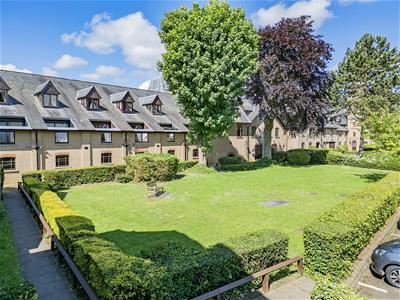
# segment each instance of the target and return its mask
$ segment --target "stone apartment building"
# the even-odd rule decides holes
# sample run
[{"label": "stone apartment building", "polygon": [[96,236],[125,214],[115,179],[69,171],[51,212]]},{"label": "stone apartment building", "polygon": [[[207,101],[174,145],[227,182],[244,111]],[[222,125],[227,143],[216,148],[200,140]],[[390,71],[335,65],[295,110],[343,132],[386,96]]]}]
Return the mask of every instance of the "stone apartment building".
[{"label": "stone apartment building", "polygon": [[[34,170],[80,167],[122,163],[125,156],[146,152],[159,153],[170,153],[182,160],[193,160],[206,161],[198,147],[188,143],[189,121],[181,115],[174,96],[167,92],[139,89],[32,74],[0,70],[0,164],[4,166],[7,184],[15,183],[20,179],[23,172]],[[235,125],[230,130],[227,137],[216,138],[213,151],[207,158],[208,164],[215,164],[220,156],[241,156],[250,161],[261,158],[262,152],[262,135],[263,125],[258,116],[258,108],[246,101],[239,107]],[[358,150],[359,138],[359,131],[351,119],[339,119],[339,114],[328,124],[325,135],[311,138],[308,134],[292,137],[278,121],[274,121],[273,138],[273,146],[275,150],[287,150],[295,148],[320,147],[335,147],[342,144],[354,145]]]}]

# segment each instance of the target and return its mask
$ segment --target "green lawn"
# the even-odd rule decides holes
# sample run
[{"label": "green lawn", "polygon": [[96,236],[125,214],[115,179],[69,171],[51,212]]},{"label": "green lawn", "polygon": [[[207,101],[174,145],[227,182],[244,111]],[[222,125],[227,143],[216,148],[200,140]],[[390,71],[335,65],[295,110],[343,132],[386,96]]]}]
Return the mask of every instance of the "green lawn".
[{"label": "green lawn", "polygon": [[[176,239],[200,245],[205,247],[218,242],[223,242],[232,237],[268,228],[272,228],[287,234],[290,238],[289,249],[289,256],[303,254],[302,233],[304,226],[321,213],[331,208],[347,196],[363,188],[368,184],[383,177],[387,172],[380,170],[373,170],[342,166],[284,167],[274,166],[254,171],[205,174],[195,174],[188,170],[185,177],[162,184],[170,196],[164,199],[146,199],[146,184],[127,184],[109,183],[79,186],[60,192],[61,197],[76,210],[93,220],[97,230],[103,237],[116,243],[128,254],[136,255],[143,249],[151,246],[161,240]],[[276,207],[263,207],[260,203],[276,200],[288,201],[289,205]]]},{"label": "green lawn", "polygon": [[23,280],[20,271],[19,264],[16,252],[13,238],[6,211],[3,200],[0,199],[0,289],[8,287],[13,285]]}]

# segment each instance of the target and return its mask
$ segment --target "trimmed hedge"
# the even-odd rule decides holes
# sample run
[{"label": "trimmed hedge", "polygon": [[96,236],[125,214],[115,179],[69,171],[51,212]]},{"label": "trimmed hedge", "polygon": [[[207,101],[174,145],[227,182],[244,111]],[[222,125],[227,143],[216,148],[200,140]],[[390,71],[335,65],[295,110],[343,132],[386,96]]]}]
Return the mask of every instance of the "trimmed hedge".
[{"label": "trimmed hedge", "polygon": [[307,165],[309,164],[311,160],[311,156],[308,149],[295,149],[287,152],[287,160],[290,165]]},{"label": "trimmed hedge", "polygon": [[2,166],[0,166],[0,200],[1,198],[1,194],[4,184],[4,170]]},{"label": "trimmed hedge", "polygon": [[245,171],[254,170],[267,167],[271,165],[272,164],[272,160],[268,158],[263,158],[261,159],[256,161],[248,162],[244,162],[239,164],[227,165],[221,165],[220,170],[223,171]]},{"label": "trimmed hedge", "polygon": [[141,154],[124,157],[127,164],[126,174],[131,175],[134,181],[149,181],[154,180],[163,181],[171,179],[177,174],[179,161],[177,157],[173,155],[169,154],[161,154],[145,153]]},{"label": "trimmed hedge", "polygon": [[317,281],[317,283],[314,287],[311,293],[311,300],[364,300],[365,298],[361,296],[354,290],[349,286],[345,284],[339,284],[334,282],[329,278],[323,278]]},{"label": "trimmed hedge", "polygon": [[400,171],[400,156],[394,153],[388,152],[379,152],[377,151],[365,152],[361,155],[357,154],[346,153],[342,153],[335,151],[329,151],[327,157],[327,163],[337,165],[345,165],[364,168],[370,168],[388,170]]},{"label": "trimmed hedge", "polygon": [[373,236],[385,223],[388,218],[393,214],[400,203],[400,173],[391,173],[378,182],[369,185],[366,189],[355,194],[349,197],[336,207],[322,215],[304,229],[305,264],[309,271],[316,274],[330,275],[336,279],[344,278],[349,273],[350,267],[361,251],[369,242]]},{"label": "trimmed hedge", "polygon": [[181,172],[185,170],[193,167],[198,164],[198,161],[190,160],[186,161],[179,161],[178,168],[178,172]]},{"label": "trimmed hedge", "polygon": [[310,158],[310,164],[327,164],[327,159],[329,151],[330,150],[318,149],[314,149],[312,150],[308,150],[311,157]]},{"label": "trimmed hedge", "polygon": [[47,183],[51,190],[58,190],[62,189],[69,188],[76,185],[102,182],[106,182],[113,181],[117,175],[125,173],[126,165],[108,165],[106,166],[99,166],[82,168],[72,169],[68,169],[48,170],[28,172],[23,174],[23,179],[28,177],[31,178],[35,178]]},{"label": "trimmed hedge", "polygon": [[38,294],[35,286],[29,282],[25,281],[20,281],[22,282],[15,283],[14,285],[6,287],[0,287],[0,299],[3,300],[37,300],[38,298]]},{"label": "trimmed hedge", "polygon": [[272,159],[276,161],[278,163],[282,163],[287,161],[287,152],[285,151],[276,151],[278,152],[273,152],[272,155]]},{"label": "trimmed hedge", "polygon": [[218,158],[218,162],[221,166],[232,165],[240,164],[244,162],[245,162],[244,158],[240,156],[233,156],[231,157],[225,156]]}]

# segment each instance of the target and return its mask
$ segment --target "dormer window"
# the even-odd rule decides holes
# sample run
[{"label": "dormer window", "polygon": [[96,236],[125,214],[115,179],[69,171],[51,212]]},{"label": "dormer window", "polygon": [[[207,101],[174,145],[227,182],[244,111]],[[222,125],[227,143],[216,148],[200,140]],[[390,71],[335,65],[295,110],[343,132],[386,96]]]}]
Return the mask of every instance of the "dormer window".
[{"label": "dormer window", "polygon": [[133,113],[134,111],[133,105],[134,101],[133,97],[129,91],[124,91],[122,92],[110,95],[110,99],[112,103],[114,103],[119,110],[124,113]]},{"label": "dormer window", "polygon": [[154,114],[162,114],[162,108],[163,102],[162,104],[161,100],[157,94],[148,96],[142,97],[140,97],[139,100],[142,106],[144,106],[150,111]]},{"label": "dormer window", "polygon": [[46,81],[38,86],[35,91],[34,95],[39,97],[40,100],[43,107],[57,107],[58,105],[58,98],[59,92],[56,88],[51,81]]},{"label": "dormer window", "polygon": [[76,99],[80,101],[83,106],[88,110],[99,110],[100,106],[100,98],[101,98],[95,87],[92,86],[81,90],[78,90],[76,94]]},{"label": "dormer window", "polygon": [[10,90],[9,86],[6,84],[4,80],[0,77],[0,104],[7,104],[8,94],[8,90]]}]

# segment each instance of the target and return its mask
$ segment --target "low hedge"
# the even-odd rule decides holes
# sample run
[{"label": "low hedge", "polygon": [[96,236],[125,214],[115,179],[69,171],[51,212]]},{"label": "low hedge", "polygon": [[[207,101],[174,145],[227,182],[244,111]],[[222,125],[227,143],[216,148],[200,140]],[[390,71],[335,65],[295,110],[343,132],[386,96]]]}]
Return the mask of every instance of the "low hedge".
[{"label": "low hedge", "polygon": [[231,156],[233,157],[228,156],[218,157],[218,162],[221,166],[232,165],[240,164],[244,162],[245,160],[240,156]]},{"label": "low hedge", "polygon": [[0,299],[3,300],[35,300],[39,299],[37,291],[35,286],[29,282],[25,281],[20,281],[10,286],[4,287],[0,287]]},{"label": "low hedge", "polygon": [[309,164],[311,160],[311,156],[308,149],[295,149],[293,150],[288,151],[287,156],[287,160],[290,165],[307,165]]},{"label": "low hedge", "polygon": [[318,149],[311,149],[313,150],[308,150],[310,155],[310,164],[327,164],[327,159],[329,151],[330,150]]},{"label": "low hedge", "polygon": [[367,188],[349,197],[336,207],[322,215],[304,229],[305,265],[311,273],[329,275],[336,279],[344,278],[349,273],[351,265],[376,232],[383,226],[388,218],[393,214],[400,203],[400,173],[389,173],[385,178],[375,183],[370,184]]},{"label": "low hedge", "polygon": [[267,230],[231,240],[223,244],[217,244],[206,249],[191,248],[178,242],[174,243],[168,242],[162,243],[153,250],[149,250],[149,254],[147,257],[157,264],[157,268],[164,271],[155,273],[155,279],[152,283],[152,296],[158,299],[189,299],[197,296],[241,278],[287,259],[288,249],[288,238],[284,235],[276,231],[270,230]]},{"label": "low hedge", "polygon": [[261,159],[256,161],[250,162],[244,162],[239,164],[225,165],[221,165],[219,169],[222,171],[245,171],[254,170],[270,166],[272,164],[272,160],[268,158],[263,158]]},{"label": "low hedge", "polygon": [[369,168],[389,170],[400,171],[400,156],[394,153],[381,151],[377,151],[365,152],[361,155],[352,153],[343,153],[335,151],[329,151],[327,157],[327,163],[337,165],[345,165],[364,168]]},{"label": "low hedge", "polygon": [[192,161],[188,160],[190,161],[179,161],[178,167],[178,171],[181,172],[185,170],[193,167],[198,164],[198,161],[190,160]]},{"label": "low hedge", "polygon": [[311,300],[364,300],[365,298],[359,295],[357,291],[353,290],[351,287],[345,284],[338,284],[331,280],[328,276],[327,278],[323,278],[318,280],[311,293]]},{"label": "low hedge", "polygon": [[173,155],[169,154],[162,154],[145,153],[124,157],[127,164],[126,173],[129,175],[131,175],[134,181],[145,181],[156,180],[163,181],[171,179],[177,174],[179,161],[177,157]]},{"label": "low hedge", "polygon": [[278,151],[276,152],[272,152],[272,159],[276,161],[278,163],[282,163],[287,161],[287,152],[285,151]]},{"label": "low hedge", "polygon": [[62,189],[69,188],[76,185],[103,182],[113,181],[118,174],[124,174],[126,166],[124,165],[108,165],[106,166],[98,166],[82,168],[72,169],[68,169],[48,170],[28,172],[23,174],[22,178],[35,178],[47,183],[49,187],[53,190],[58,190]]},{"label": "low hedge", "polygon": [[1,200],[1,195],[4,184],[4,170],[2,166],[0,166],[0,198]]}]

